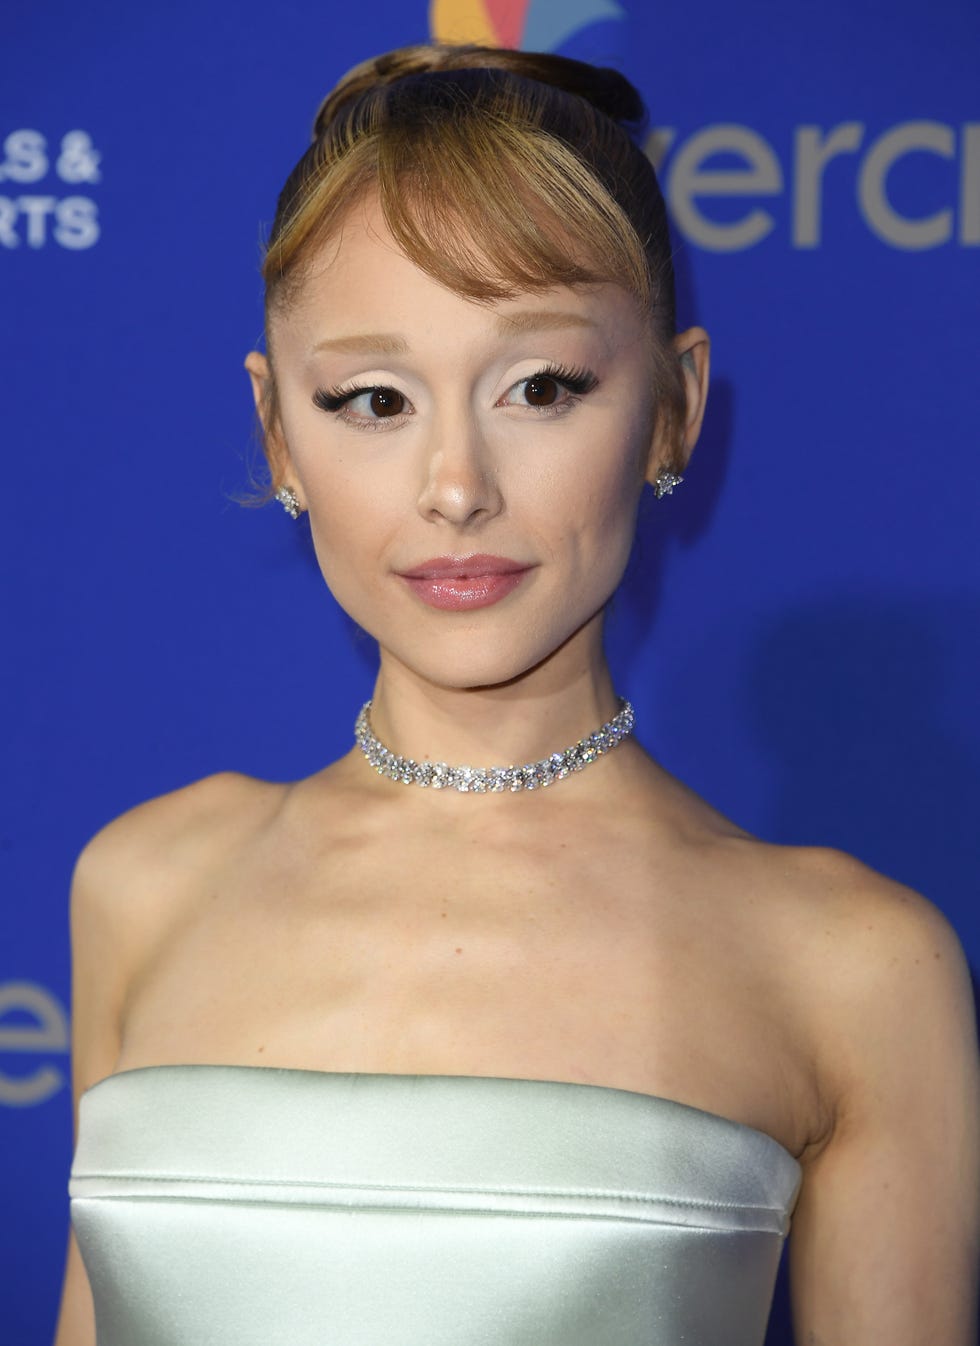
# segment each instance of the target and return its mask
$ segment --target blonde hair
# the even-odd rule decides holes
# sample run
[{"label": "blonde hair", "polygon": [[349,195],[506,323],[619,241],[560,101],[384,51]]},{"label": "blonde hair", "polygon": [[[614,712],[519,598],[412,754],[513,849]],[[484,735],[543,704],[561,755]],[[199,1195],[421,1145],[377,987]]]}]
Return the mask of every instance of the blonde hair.
[{"label": "blonde hair", "polygon": [[[557,56],[490,48],[430,44],[399,49],[351,69],[319,107],[311,143],[281,192],[262,268],[266,289],[266,325],[294,299],[319,251],[364,194],[375,190],[389,230],[407,257],[446,288],[481,303],[556,286],[611,282],[626,288],[649,315],[658,421],[670,464],[684,419],[685,393],[680,363],[670,341],[676,322],[670,239],[664,202],[651,164],[630,134],[644,119],[643,103],[634,87],[621,74]],[[279,425],[275,378],[269,381],[264,417],[267,426]]]}]

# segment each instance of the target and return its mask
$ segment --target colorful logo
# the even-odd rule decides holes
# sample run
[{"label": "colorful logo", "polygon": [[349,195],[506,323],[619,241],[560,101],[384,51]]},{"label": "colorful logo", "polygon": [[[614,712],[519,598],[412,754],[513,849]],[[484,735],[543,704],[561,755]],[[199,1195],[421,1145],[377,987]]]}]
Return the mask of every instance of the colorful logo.
[{"label": "colorful logo", "polygon": [[626,16],[620,0],[431,0],[429,14],[431,36],[434,40],[455,43],[466,42],[484,45],[540,51],[555,51],[584,27],[603,20],[623,20]]}]

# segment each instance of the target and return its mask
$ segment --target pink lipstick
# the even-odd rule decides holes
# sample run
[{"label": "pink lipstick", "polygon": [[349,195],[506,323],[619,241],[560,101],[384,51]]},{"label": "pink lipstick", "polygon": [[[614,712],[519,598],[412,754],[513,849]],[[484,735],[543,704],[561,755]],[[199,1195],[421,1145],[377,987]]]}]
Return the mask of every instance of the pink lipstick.
[{"label": "pink lipstick", "polygon": [[532,567],[503,557],[479,554],[463,557],[444,557],[432,559],[399,573],[416,596],[431,607],[453,611],[470,610],[492,605],[508,595],[517,587]]}]

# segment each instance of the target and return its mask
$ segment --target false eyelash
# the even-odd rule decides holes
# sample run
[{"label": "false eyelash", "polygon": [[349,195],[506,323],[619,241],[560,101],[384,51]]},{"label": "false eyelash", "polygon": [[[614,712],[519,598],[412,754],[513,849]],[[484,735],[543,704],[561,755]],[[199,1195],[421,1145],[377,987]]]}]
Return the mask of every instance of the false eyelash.
[{"label": "false eyelash", "polygon": [[318,389],[314,392],[312,400],[316,406],[328,412],[337,412],[348,402],[361,395],[373,393],[388,385],[368,385],[344,389],[340,388],[331,390]]},{"label": "false eyelash", "polygon": [[583,395],[593,390],[598,382],[597,376],[590,371],[583,368],[570,369],[564,366],[550,365],[539,370],[519,382],[529,382],[539,378],[551,378],[560,383],[571,393],[577,395]]}]

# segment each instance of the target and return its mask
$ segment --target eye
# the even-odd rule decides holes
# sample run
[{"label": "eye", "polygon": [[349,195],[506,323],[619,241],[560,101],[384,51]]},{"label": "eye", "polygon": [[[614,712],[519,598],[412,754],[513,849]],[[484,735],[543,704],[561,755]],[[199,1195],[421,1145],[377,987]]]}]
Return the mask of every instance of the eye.
[{"label": "eye", "polygon": [[349,423],[369,427],[379,421],[396,418],[410,411],[410,405],[406,397],[396,389],[388,386],[373,386],[331,390],[318,389],[313,396],[313,403],[321,409],[338,415]]},{"label": "eye", "polygon": [[405,410],[406,400],[402,394],[395,389],[380,387],[372,390],[368,393],[363,394],[361,398],[353,399],[354,404],[362,399],[366,399],[368,408],[373,415],[379,417],[386,417],[400,414]]},{"label": "eye", "polygon": [[524,395],[527,402],[534,406],[549,406],[555,403],[561,395],[561,387],[555,379],[549,376],[537,376],[524,383]]},{"label": "eye", "polygon": [[593,390],[599,380],[588,370],[570,370],[562,368],[546,368],[512,386],[501,400],[502,404],[513,406],[526,406],[554,414],[558,414],[573,407],[582,396]]}]

